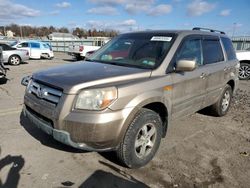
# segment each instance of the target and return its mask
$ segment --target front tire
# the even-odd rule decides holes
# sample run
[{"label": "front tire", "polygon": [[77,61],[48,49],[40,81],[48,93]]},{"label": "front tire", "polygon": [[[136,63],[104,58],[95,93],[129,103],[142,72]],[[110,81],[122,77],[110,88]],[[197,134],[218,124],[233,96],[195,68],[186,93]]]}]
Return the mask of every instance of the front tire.
[{"label": "front tire", "polygon": [[15,66],[19,65],[21,62],[21,61],[20,57],[16,55],[13,55],[9,57],[9,64]]},{"label": "front tire", "polygon": [[125,165],[130,168],[138,168],[143,166],[147,164],[155,155],[159,147],[162,136],[162,122],[160,116],[155,112],[151,110],[147,109],[141,109],[132,122],[128,128],[123,140],[116,152],[119,160]]},{"label": "front tire", "polygon": [[232,99],[232,90],[231,86],[227,84],[222,93],[222,94],[217,102],[213,105],[212,106],[212,111],[213,111],[215,115],[220,117],[226,115],[227,111],[228,112]]}]

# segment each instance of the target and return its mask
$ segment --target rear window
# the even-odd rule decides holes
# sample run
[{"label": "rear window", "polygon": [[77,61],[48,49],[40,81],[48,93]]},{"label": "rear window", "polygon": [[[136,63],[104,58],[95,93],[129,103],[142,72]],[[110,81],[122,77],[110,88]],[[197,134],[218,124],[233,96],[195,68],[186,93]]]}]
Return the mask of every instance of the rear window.
[{"label": "rear window", "polygon": [[38,43],[31,43],[31,48],[40,48],[40,44]]},{"label": "rear window", "polygon": [[236,56],[235,51],[232,44],[231,40],[228,38],[222,37],[221,39],[227,55],[228,60],[232,60],[236,59]]},{"label": "rear window", "polygon": [[204,64],[210,64],[218,62],[224,61],[224,58],[223,53],[219,39],[214,39],[210,38],[212,39],[204,39],[203,42],[203,52]]}]

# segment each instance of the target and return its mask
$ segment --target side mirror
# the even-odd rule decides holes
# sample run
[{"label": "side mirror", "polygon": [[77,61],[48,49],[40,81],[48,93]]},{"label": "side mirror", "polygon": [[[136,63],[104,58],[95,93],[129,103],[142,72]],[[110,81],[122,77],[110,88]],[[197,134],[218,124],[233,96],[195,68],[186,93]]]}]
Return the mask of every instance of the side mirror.
[{"label": "side mirror", "polygon": [[27,77],[23,77],[21,83],[21,85],[26,86],[29,84],[29,80],[30,81],[32,76],[25,76]]},{"label": "side mirror", "polygon": [[20,45],[15,46],[18,48],[22,48],[22,45],[18,44]]},{"label": "side mirror", "polygon": [[196,68],[196,64],[197,64],[195,60],[187,60],[184,59],[177,61],[176,70],[179,71],[192,71]]}]

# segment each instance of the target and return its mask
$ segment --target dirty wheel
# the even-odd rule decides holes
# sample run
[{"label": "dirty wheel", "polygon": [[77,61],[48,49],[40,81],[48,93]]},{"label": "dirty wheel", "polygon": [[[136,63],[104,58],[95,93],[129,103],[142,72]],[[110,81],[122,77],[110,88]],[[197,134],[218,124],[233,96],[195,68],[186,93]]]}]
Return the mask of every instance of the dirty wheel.
[{"label": "dirty wheel", "polygon": [[132,122],[129,127],[126,133],[123,141],[120,145],[117,151],[117,155],[121,162],[130,168],[138,168],[143,166],[147,164],[155,155],[159,147],[162,135],[162,122],[160,116],[155,112],[151,110],[147,109],[141,109]]},{"label": "dirty wheel", "polygon": [[50,58],[49,54],[45,53],[46,54],[41,54],[41,58],[47,59],[51,59]]},{"label": "dirty wheel", "polygon": [[220,116],[224,116],[228,111],[231,103],[232,97],[232,90],[231,86],[227,85],[226,86],[223,92],[222,93],[222,94],[218,101],[213,105],[212,104],[212,109],[215,114],[215,115]]},{"label": "dirty wheel", "polygon": [[15,65],[19,65],[21,61],[20,57],[16,55],[11,55],[13,56],[10,56],[9,60],[9,64],[12,65],[17,66]]},{"label": "dirty wheel", "polygon": [[240,63],[239,74],[239,79],[244,80],[246,80],[250,78],[250,64],[246,63]]}]

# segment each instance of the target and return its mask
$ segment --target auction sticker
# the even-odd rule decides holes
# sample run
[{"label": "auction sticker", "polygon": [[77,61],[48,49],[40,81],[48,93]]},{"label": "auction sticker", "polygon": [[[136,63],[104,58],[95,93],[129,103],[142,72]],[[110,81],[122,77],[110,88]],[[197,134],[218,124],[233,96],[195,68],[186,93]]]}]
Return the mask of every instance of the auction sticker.
[{"label": "auction sticker", "polygon": [[160,36],[153,36],[151,39],[151,41],[161,41],[170,42],[172,39],[172,37]]}]

